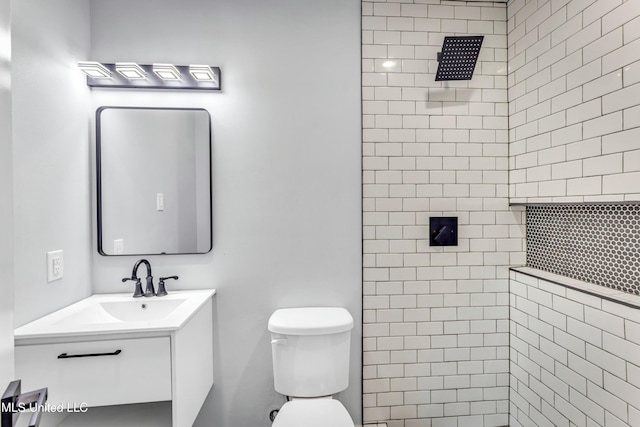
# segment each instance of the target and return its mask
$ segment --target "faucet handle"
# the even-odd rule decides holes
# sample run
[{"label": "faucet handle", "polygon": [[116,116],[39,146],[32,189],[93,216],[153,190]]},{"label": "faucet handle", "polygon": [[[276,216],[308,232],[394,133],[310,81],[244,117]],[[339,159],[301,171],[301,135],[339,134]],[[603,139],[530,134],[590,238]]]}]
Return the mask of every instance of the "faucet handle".
[{"label": "faucet handle", "polygon": [[160,277],[159,280],[158,287],[157,296],[165,296],[169,293],[166,290],[165,284],[165,280],[174,279],[172,280],[177,280],[180,278],[177,276],[169,276],[167,277]]},{"label": "faucet handle", "polygon": [[144,296],[144,294],[142,290],[141,281],[139,278],[135,277],[133,278],[123,278],[122,281],[123,283],[127,281],[136,281],[134,294],[133,297],[136,298]]}]

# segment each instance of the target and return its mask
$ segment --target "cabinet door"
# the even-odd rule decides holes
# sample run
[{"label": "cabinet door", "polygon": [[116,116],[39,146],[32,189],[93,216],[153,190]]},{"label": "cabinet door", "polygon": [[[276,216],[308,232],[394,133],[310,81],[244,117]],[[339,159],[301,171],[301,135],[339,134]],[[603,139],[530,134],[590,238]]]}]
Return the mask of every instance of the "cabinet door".
[{"label": "cabinet door", "polygon": [[169,337],[113,340],[16,346],[16,375],[22,379],[23,388],[27,389],[49,387],[49,404],[54,405],[98,406],[171,400],[171,362]]}]

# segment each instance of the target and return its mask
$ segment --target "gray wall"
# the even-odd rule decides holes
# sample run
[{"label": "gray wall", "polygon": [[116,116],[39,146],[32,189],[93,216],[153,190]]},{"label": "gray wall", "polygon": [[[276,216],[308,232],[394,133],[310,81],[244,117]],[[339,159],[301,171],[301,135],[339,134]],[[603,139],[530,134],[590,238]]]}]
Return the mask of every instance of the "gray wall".
[{"label": "gray wall", "polygon": [[[10,126],[1,125],[2,132],[12,132],[12,145],[3,134],[0,156],[0,187],[7,192],[0,207],[0,221],[3,235],[6,225],[8,238],[0,238],[3,281],[13,288],[13,300],[10,291],[4,292],[2,300],[13,304],[16,327],[70,304],[91,294],[90,253],[91,224],[89,142],[89,92],[76,65],[78,60],[89,57],[89,4],[83,0],[22,0],[12,3],[11,41],[12,61],[12,121]],[[64,249],[65,272],[62,280],[46,283],[46,251]],[[44,427],[54,426],[65,415],[48,413],[40,425]],[[18,272],[12,282],[12,270]],[[13,209],[13,228],[10,222]]]},{"label": "gray wall", "polygon": [[[16,327],[91,295],[91,274],[90,235],[91,225],[89,143],[89,92],[76,64],[89,55],[89,4],[84,0],[61,0],[54,2],[43,0],[20,0],[12,4],[12,51],[14,210],[14,252],[15,282],[15,313]],[[46,252],[64,249],[64,279],[47,284],[46,269]]]},{"label": "gray wall", "polygon": [[[269,426],[268,411],[281,405],[285,400],[273,390],[269,336],[266,328],[269,315],[279,307],[323,305],[347,307],[355,317],[350,388],[340,396],[357,422],[360,418],[361,396],[361,270],[360,5],[358,1],[279,0],[264,2],[249,0],[190,0],[178,2],[163,0],[91,1],[91,60],[105,61],[170,62],[178,64],[204,63],[223,67],[223,93],[148,92],[92,90],[93,105],[127,105],[201,107],[211,112],[213,136],[214,243],[212,253],[195,256],[150,257],[155,277],[171,273],[180,275],[180,280],[170,288],[216,288],[215,335],[215,385],[195,425],[208,427]],[[137,258],[133,257],[100,257],[93,248],[93,289],[96,293],[133,290],[120,282]]]},{"label": "gray wall", "polygon": [[0,205],[0,271],[2,271],[2,279],[0,283],[0,292],[3,296],[0,300],[0,387],[4,391],[5,384],[13,378],[13,303],[12,299],[13,287],[13,256],[12,227],[13,215],[12,210],[13,204],[11,140],[11,81],[10,30],[9,26],[10,12],[10,0],[0,0],[0,197],[3,202]]}]

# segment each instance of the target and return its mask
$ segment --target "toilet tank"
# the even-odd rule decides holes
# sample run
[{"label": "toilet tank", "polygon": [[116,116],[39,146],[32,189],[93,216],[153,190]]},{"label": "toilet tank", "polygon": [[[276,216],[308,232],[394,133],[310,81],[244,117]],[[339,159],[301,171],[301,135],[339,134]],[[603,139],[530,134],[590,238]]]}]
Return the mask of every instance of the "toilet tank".
[{"label": "toilet tank", "polygon": [[354,319],[346,309],[334,307],[306,307],[276,310],[269,319],[268,328],[271,333],[272,353],[275,390],[284,395],[294,397],[312,397],[329,396],[348,388],[349,378],[350,337]]}]

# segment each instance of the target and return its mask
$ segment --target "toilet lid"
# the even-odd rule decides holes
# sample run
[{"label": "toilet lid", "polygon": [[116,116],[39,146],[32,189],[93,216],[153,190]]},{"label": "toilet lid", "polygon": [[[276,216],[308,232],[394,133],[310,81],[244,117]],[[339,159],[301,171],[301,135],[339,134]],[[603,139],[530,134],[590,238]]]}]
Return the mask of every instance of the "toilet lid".
[{"label": "toilet lid", "polygon": [[295,399],[284,404],[278,413],[271,427],[354,427],[354,424],[346,409],[338,400],[322,398],[316,399]]}]

